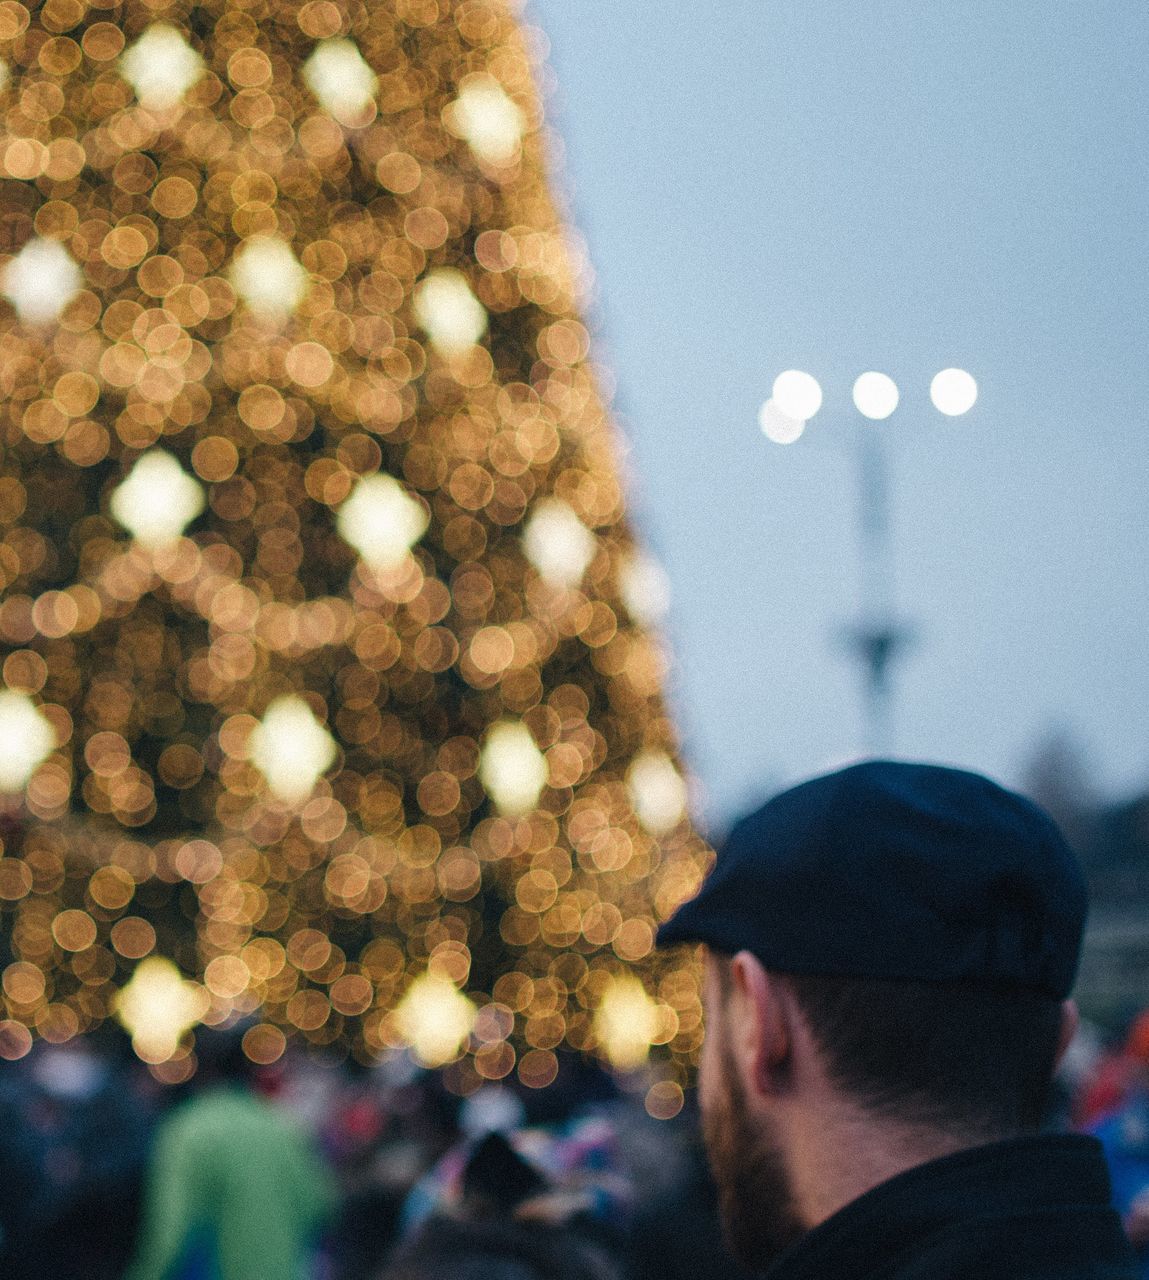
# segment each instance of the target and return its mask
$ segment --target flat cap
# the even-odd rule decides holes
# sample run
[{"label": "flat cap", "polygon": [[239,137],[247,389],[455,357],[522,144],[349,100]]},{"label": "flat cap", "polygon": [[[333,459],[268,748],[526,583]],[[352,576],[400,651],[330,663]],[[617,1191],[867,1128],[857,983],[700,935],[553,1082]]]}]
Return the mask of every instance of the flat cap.
[{"label": "flat cap", "polygon": [[808,781],[782,793],[734,825],[699,893],[658,930],[658,945],[698,940],[725,954],[749,949],[770,970],[801,974],[939,982],[968,982],[1030,990],[1061,999],[1069,994],[1076,974],[1087,903],[1081,868],[1054,821],[1033,802],[976,774],[946,767],[878,760],[866,762]]}]

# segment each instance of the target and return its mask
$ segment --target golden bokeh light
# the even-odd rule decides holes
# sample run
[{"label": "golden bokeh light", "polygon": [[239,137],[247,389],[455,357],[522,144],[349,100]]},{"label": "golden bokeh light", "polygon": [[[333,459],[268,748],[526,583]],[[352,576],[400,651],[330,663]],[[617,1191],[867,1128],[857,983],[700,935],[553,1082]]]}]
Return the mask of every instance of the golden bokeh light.
[{"label": "golden bokeh light", "polygon": [[320,776],[336,759],[338,746],[304,700],[292,694],[273,700],[261,722],[252,729],[249,747],[251,761],[266,779],[270,790],[280,799],[290,804],[298,803],[311,795]]},{"label": "golden bokeh light", "polygon": [[477,1011],[473,1002],[463,995],[448,978],[425,974],[416,978],[407,989],[395,1012],[395,1021],[400,1035],[422,1064],[433,1067],[440,1066],[455,1058],[473,1028]]},{"label": "golden bokeh light", "polygon": [[232,261],[229,278],[239,296],[254,312],[275,318],[288,315],[299,307],[307,293],[309,282],[308,273],[297,259],[287,243],[273,236],[257,234],[245,240]]},{"label": "golden bokeh light", "polygon": [[[509,1075],[545,1088],[565,1047],[630,1065],[657,1048],[670,1082],[682,1082],[701,1041],[698,974],[691,957],[654,955],[654,928],[696,889],[711,856],[690,825],[674,733],[661,695],[669,664],[654,630],[667,608],[666,575],[637,549],[625,518],[615,439],[580,315],[591,282],[585,255],[555,209],[529,27],[503,0],[203,0],[133,0],[112,12],[88,0],[0,4],[2,230],[0,234],[0,933],[5,955],[0,1057],[21,1057],[36,1036],[61,1041],[119,1015],[164,1078],[186,1078],[188,1028],[252,1016],[245,1049],[255,1062],[274,1062],[294,1039],[372,1059],[404,1045],[448,1067],[458,1088]],[[648,1106],[669,1115],[678,1096],[666,1088]]]},{"label": "golden bokeh light", "polygon": [[659,1007],[636,978],[624,976],[613,979],[605,991],[597,1009],[595,1021],[596,1032],[610,1062],[621,1070],[633,1070],[645,1062],[657,1035],[659,1024]]},{"label": "golden bokeh light", "polygon": [[120,58],[120,69],[144,107],[161,111],[176,105],[203,72],[203,61],[180,31],[167,24],[158,23],[147,28]]},{"label": "golden bokeh light", "polygon": [[460,84],[458,98],[444,109],[444,121],[451,132],[465,139],[479,159],[496,165],[508,163],[517,156],[526,126],[524,112],[508,95],[495,77],[481,72],[464,77]]},{"label": "golden bokeh light", "polygon": [[426,530],[430,520],[424,507],[405,493],[396,480],[390,475],[377,474],[359,478],[349,498],[340,509],[336,523],[341,536],[355,549],[370,568],[378,570],[394,570],[404,563],[408,553]]},{"label": "golden bokeh light", "polygon": [[518,816],[532,813],[548,780],[547,760],[537,746],[529,728],[521,722],[502,721],[492,726],[487,736],[480,762],[480,778],[487,793],[501,813]]},{"label": "golden bokeh light", "polygon": [[326,110],[343,123],[349,124],[362,123],[366,111],[368,120],[374,113],[374,100],[378,79],[353,42],[343,37],[320,42],[303,67],[304,80]]},{"label": "golden bokeh light", "polygon": [[140,962],[129,981],[117,995],[114,1002],[116,1016],[131,1036],[136,1051],[143,1060],[153,1063],[163,1062],[171,1058],[179,1047],[181,1037],[201,1020],[207,1011],[208,1003],[202,988],[185,980],[171,961],[158,957],[151,957]]},{"label": "golden bokeh light", "polygon": [[31,324],[46,324],[56,320],[64,308],[81,289],[83,277],[75,261],[58,241],[34,237],[9,261],[3,272],[2,294],[12,303],[22,321]]},{"label": "golden bokeh light", "polygon": [[25,786],[38,766],[49,756],[56,744],[56,736],[51,723],[31,699],[23,693],[10,690],[0,690],[0,792],[16,793]]},{"label": "golden bokeh light", "polygon": [[147,547],[163,547],[178,541],[186,527],[205,508],[203,490],[197,481],[183,470],[175,457],[163,450],[153,449],[139,457],[126,479],[113,491],[109,503],[109,510],[118,523],[125,527],[140,544]]}]

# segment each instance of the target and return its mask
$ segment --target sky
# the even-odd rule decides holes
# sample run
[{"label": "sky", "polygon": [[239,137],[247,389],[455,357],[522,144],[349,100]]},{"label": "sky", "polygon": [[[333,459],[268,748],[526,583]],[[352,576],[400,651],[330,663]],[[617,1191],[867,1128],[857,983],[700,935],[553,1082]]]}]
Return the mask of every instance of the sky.
[{"label": "sky", "polygon": [[[971,767],[1017,785],[1039,743],[1058,733],[1077,741],[1102,798],[1117,801],[1149,785],[1149,518],[1149,172],[1149,6],[1125,3],[857,0],[739,0],[622,4],[615,0],[532,0],[527,19],[546,33],[557,178],[595,270],[594,356],[613,376],[636,527],[671,577],[672,702],[712,832],[780,786],[856,756],[864,741],[859,675],[838,638],[859,610],[856,433],[878,430],[889,462],[897,608],[918,637],[895,675],[893,753]],[[824,406],[794,445],[770,444],[756,424],[776,374],[792,367],[812,372],[825,390]],[[873,368],[894,377],[903,394],[893,417],[864,427],[849,395],[856,375]],[[933,373],[956,364],[978,379],[979,401],[964,418],[944,418],[928,400]]]}]

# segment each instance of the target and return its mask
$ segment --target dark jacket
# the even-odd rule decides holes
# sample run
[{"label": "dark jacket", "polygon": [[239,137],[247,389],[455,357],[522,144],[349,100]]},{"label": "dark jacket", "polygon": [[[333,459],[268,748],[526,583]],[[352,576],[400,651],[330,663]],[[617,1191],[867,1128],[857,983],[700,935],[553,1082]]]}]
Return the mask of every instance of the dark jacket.
[{"label": "dark jacket", "polygon": [[1138,1268],[1110,1200],[1110,1183],[1101,1148],[1094,1139],[1075,1135],[1047,1135],[1008,1140],[966,1150],[908,1170],[859,1197],[798,1241],[767,1273],[770,1280],[984,1280],[1137,1280]]}]

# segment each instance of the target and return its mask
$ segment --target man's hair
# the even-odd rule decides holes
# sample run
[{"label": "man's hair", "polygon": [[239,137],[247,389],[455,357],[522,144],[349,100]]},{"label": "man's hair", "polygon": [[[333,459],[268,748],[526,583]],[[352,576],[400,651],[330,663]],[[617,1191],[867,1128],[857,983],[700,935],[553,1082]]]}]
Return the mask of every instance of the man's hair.
[{"label": "man's hair", "polygon": [[[1061,1003],[1044,994],[963,982],[945,984],[895,980],[775,974],[788,985],[820,1051],[833,1084],[871,1115],[907,1126],[989,1140],[1038,1130],[1046,1117],[1061,1028]],[[729,958],[718,956],[723,985],[729,984]]]}]

